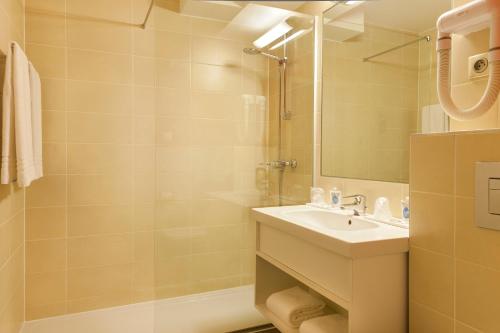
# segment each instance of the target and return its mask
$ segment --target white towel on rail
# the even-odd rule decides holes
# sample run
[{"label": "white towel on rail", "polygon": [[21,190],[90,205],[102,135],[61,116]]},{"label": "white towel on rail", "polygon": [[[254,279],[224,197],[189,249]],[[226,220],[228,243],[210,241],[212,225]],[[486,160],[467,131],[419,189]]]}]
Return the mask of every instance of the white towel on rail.
[{"label": "white towel on rail", "polygon": [[292,327],[299,327],[303,321],[322,315],[325,305],[323,301],[311,295],[299,287],[294,287],[289,289],[283,290],[270,295],[266,301],[266,307],[280,319]]},{"label": "white towel on rail", "polygon": [[[29,186],[31,182],[41,176],[36,171],[34,149],[34,139],[37,140],[37,154],[41,157],[41,109],[40,105],[41,95],[39,82],[34,81],[32,86],[30,79],[30,65],[26,55],[17,43],[13,42],[7,54],[3,92],[2,129],[2,155],[0,171],[0,180],[1,184],[7,184],[16,179],[19,186],[24,187]],[[33,112],[35,121],[40,127],[37,134],[33,135]],[[30,89],[34,89],[33,94],[36,100],[32,100],[32,93]]]},{"label": "white towel on rail", "polygon": [[317,317],[303,322],[299,329],[299,333],[348,333],[348,323],[347,318],[339,314],[332,314],[325,316]]},{"label": "white towel on rail", "polygon": [[33,159],[34,163],[35,179],[37,179],[43,176],[42,146],[42,126],[41,83],[39,75],[32,63],[29,63],[30,83],[31,107],[32,138],[33,142]]}]

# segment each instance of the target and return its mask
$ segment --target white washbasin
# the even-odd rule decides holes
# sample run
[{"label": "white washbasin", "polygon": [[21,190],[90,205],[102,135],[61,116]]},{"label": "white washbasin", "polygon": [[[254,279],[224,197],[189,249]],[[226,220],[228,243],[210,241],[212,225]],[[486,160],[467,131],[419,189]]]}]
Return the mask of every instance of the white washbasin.
[{"label": "white washbasin", "polygon": [[367,257],[385,254],[407,252],[409,247],[408,241],[409,237],[409,230],[401,227],[370,220],[368,216],[354,216],[351,210],[328,210],[302,205],[292,206],[270,207],[252,209],[253,217],[260,223],[306,240],[314,244],[319,244],[346,257]]},{"label": "white washbasin", "polygon": [[377,228],[380,226],[373,222],[363,220],[360,218],[345,214],[341,214],[328,211],[304,209],[305,210],[299,210],[284,212],[283,214],[290,217],[290,218],[299,219],[304,222],[320,228],[332,229],[342,231],[357,231]]}]

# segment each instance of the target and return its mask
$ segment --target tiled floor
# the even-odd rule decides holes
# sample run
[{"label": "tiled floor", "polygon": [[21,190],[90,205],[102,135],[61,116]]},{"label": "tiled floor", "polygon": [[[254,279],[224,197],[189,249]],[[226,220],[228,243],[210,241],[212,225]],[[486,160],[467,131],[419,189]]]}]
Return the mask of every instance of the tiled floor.
[{"label": "tiled floor", "polygon": [[23,333],[223,333],[264,324],[268,322],[253,308],[253,287],[247,286],[208,293],[146,303],[142,303],[63,316],[28,322],[24,326]]}]

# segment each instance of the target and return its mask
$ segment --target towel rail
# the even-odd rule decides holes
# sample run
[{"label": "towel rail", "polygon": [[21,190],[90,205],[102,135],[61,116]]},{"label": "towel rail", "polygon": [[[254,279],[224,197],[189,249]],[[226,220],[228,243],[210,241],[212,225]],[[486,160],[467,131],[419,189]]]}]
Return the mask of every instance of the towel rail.
[{"label": "towel rail", "polygon": [[363,62],[366,62],[373,58],[380,56],[399,49],[418,42],[422,40],[426,40],[427,42],[431,42],[431,37],[428,35],[416,39],[408,42],[391,48],[368,57],[362,58]]}]

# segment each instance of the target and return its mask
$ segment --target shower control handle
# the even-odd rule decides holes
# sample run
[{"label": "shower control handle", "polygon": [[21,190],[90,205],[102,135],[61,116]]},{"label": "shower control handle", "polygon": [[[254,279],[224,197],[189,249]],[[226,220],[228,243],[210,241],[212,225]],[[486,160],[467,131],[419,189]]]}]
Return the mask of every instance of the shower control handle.
[{"label": "shower control handle", "polygon": [[289,160],[279,160],[269,161],[261,163],[261,165],[263,165],[274,168],[279,169],[283,169],[288,166],[293,169],[295,169],[296,168],[298,164],[297,160],[293,159]]}]

